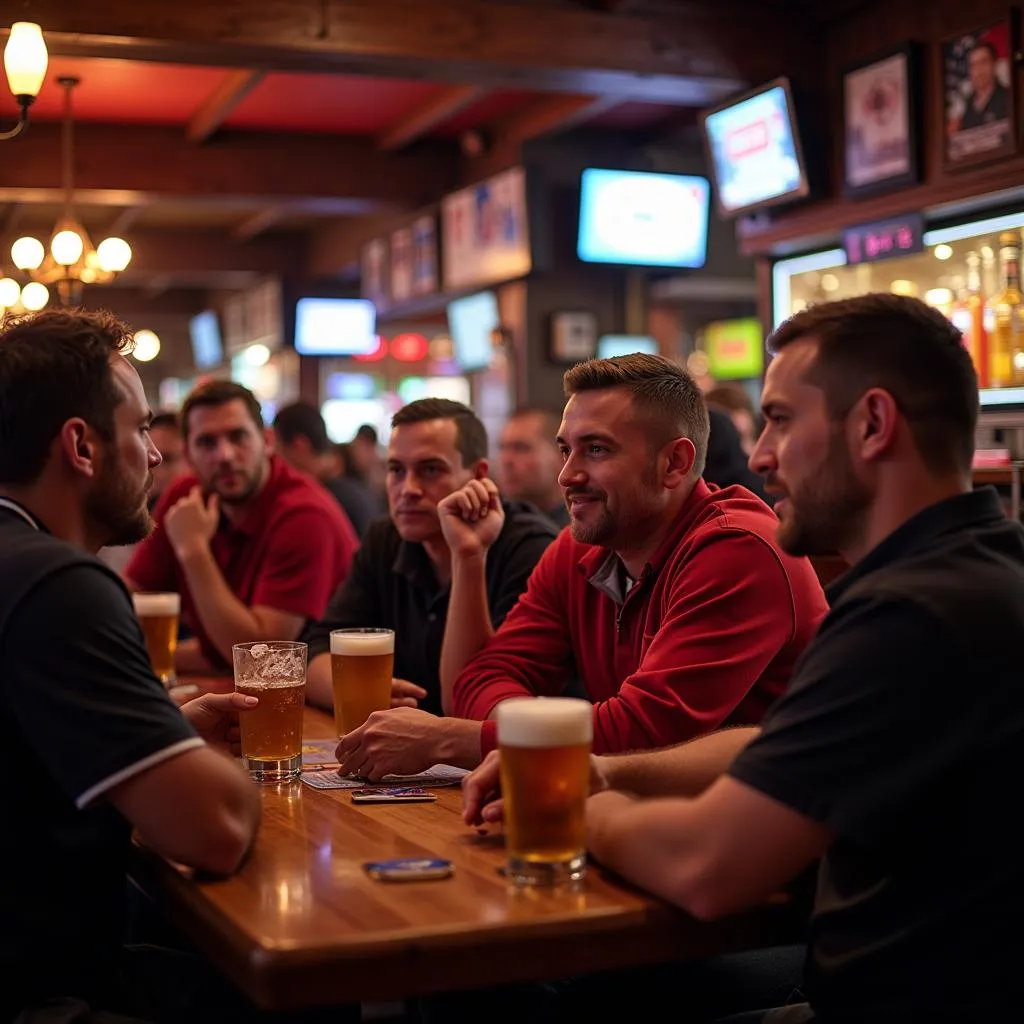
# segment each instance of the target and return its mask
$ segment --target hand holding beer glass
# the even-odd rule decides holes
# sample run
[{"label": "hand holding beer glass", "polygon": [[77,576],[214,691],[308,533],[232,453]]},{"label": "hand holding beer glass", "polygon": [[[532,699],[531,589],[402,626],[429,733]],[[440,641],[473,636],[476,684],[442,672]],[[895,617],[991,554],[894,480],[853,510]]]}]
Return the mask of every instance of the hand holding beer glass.
[{"label": "hand holding beer glass", "polygon": [[515,886],[555,885],[583,879],[586,866],[586,802],[590,791],[593,708],[587,701],[572,698],[513,698],[498,705],[496,713],[505,827],[508,877]]},{"label": "hand holding beer glass", "polygon": [[176,683],[175,658],[179,626],[180,598],[179,593],[156,593],[138,592],[133,595],[134,610],[141,626],[153,670],[167,688]]},{"label": "hand holding beer glass", "polygon": [[391,704],[392,681],[394,660],[394,633],[391,629],[357,628],[330,631],[330,640],[334,717],[339,738],[362,725],[374,711],[388,709]]},{"label": "hand holding beer glass", "polygon": [[259,703],[254,709],[239,712],[242,754],[254,782],[271,785],[299,778],[302,761],[302,730],[305,695],[307,644],[299,642],[268,641],[233,645],[235,692],[258,697]]}]

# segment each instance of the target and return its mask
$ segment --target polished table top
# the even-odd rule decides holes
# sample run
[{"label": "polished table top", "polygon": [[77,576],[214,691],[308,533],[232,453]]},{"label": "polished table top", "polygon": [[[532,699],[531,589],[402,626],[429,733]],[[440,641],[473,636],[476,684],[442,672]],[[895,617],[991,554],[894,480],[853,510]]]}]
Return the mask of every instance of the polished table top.
[{"label": "polished table top", "polygon": [[[794,927],[784,907],[772,907],[712,924],[703,924],[623,884],[593,865],[578,891],[531,892],[511,889],[499,872],[503,859],[501,835],[481,835],[461,823],[461,795],[458,787],[437,789],[437,803],[393,805],[353,804],[346,790],[317,790],[299,782],[263,788],[264,821],[252,855],[235,877],[206,882],[179,871],[148,850],[137,849],[132,874],[178,927],[257,1004],[268,1009],[292,1009],[309,1005],[389,999],[502,982],[559,977],[581,972],[754,947],[793,939]],[[372,880],[363,869],[364,862],[403,856],[444,857],[454,862],[454,877],[442,880],[391,883]],[[332,736],[333,723],[328,714],[306,709],[305,738]]]}]

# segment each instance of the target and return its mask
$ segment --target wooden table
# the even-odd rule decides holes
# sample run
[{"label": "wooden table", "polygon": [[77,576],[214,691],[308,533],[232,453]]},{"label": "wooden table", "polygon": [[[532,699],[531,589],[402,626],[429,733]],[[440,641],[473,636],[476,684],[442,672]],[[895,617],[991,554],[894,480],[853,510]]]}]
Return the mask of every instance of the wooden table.
[{"label": "wooden table", "polygon": [[[397,805],[353,805],[346,790],[321,791],[299,783],[263,788],[264,820],[253,854],[236,877],[206,882],[183,875],[150,851],[136,849],[132,874],[175,924],[262,1009],[284,1010],[322,1004],[384,1000],[495,983],[562,977],[576,973],[795,941],[795,927],[784,907],[772,907],[712,924],[703,924],[625,885],[593,865],[578,891],[537,892],[511,890],[497,871],[504,859],[500,835],[480,835],[462,824],[459,789],[439,789],[437,803]],[[454,861],[454,877],[439,881],[384,883],[371,880],[361,867],[365,861],[404,856],[440,856]],[[332,720],[320,711],[306,709],[306,737],[332,736]]]}]

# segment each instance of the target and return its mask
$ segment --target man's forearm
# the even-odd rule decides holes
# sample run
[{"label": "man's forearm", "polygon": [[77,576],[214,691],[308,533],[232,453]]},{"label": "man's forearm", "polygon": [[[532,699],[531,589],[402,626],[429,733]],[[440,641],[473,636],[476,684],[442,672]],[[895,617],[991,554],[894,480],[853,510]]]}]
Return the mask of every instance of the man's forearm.
[{"label": "man's forearm", "polygon": [[697,796],[727,771],[733,760],[760,732],[755,726],[722,730],[670,748],[617,755],[606,755],[599,758],[600,769],[610,788],[648,796]]},{"label": "man's forearm", "polygon": [[451,587],[440,664],[442,707],[446,715],[453,714],[453,693],[455,680],[468,663],[482,648],[493,634],[486,584],[486,553],[466,559],[453,554]]},{"label": "man's forearm", "polygon": [[232,645],[264,639],[259,621],[250,609],[231,591],[208,546],[204,546],[178,559],[187,580],[197,614],[209,639],[221,655],[230,663],[232,659]]},{"label": "man's forearm", "polygon": [[440,734],[437,748],[438,752],[438,762],[468,769],[476,768],[482,760],[481,747],[481,723],[457,718],[438,718]]},{"label": "man's forearm", "polygon": [[330,712],[333,711],[333,691],[331,657],[329,652],[324,652],[310,659],[307,669],[306,690],[306,702]]}]

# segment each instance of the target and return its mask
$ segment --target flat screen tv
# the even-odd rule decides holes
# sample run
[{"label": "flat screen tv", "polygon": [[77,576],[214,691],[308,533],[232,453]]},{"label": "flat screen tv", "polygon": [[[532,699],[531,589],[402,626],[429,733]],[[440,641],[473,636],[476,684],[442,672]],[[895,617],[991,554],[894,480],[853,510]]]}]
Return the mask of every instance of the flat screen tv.
[{"label": "flat screen tv", "polygon": [[212,310],[206,310],[190,318],[189,329],[194,365],[199,370],[217,367],[223,362],[224,357],[221,333],[217,313]]},{"label": "flat screen tv", "polygon": [[723,216],[735,216],[755,209],[804,197],[810,190],[789,81],[785,78],[778,78],[746,94],[701,114],[703,133],[708,152],[718,209]]},{"label": "flat screen tv", "polygon": [[708,180],[698,176],[586,168],[581,177],[577,254],[581,262],[676,268],[700,268],[706,261],[710,191]]},{"label": "flat screen tv", "polygon": [[637,353],[653,355],[659,354],[657,343],[653,337],[634,335],[605,335],[599,338],[597,348],[597,357],[602,359]]},{"label": "flat screen tv", "polygon": [[366,355],[377,348],[376,311],[374,304],[367,299],[343,298],[303,297],[296,302],[294,346],[299,355],[344,356]]},{"label": "flat screen tv", "polygon": [[455,360],[463,373],[477,372],[488,368],[491,364],[493,353],[492,333],[501,324],[496,296],[493,292],[485,291],[454,300],[447,307],[447,318]]}]

